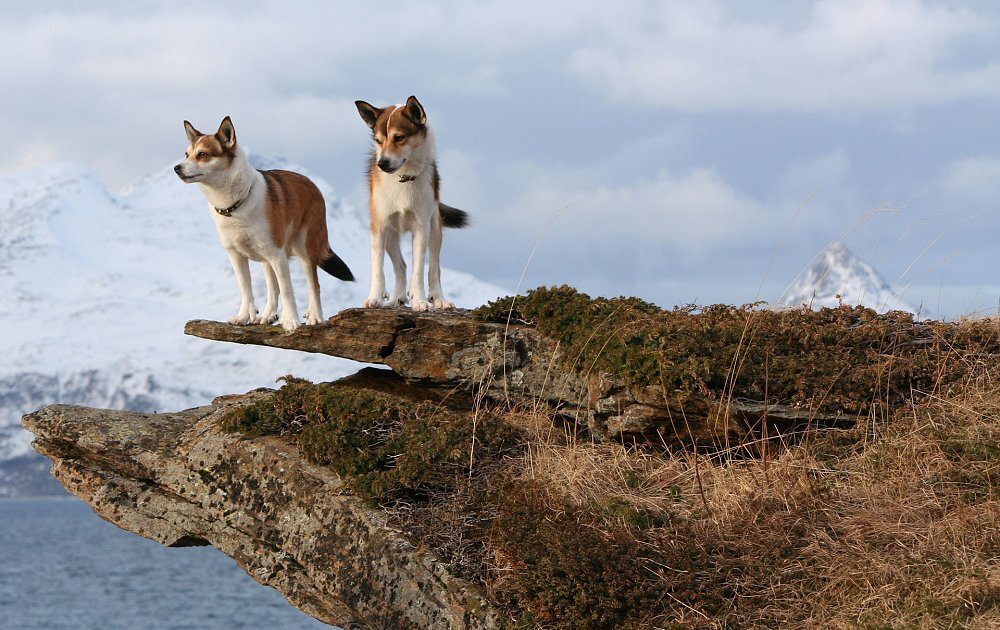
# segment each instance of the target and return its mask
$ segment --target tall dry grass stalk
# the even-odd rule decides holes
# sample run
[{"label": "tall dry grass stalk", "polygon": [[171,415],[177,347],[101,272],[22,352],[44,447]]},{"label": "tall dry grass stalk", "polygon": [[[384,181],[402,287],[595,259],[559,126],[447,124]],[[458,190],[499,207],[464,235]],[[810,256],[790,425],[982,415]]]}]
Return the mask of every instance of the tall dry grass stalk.
[{"label": "tall dry grass stalk", "polygon": [[[655,561],[657,545],[682,545],[704,560],[705,579],[721,582],[708,591],[716,601],[686,600],[671,616],[673,621],[729,627],[783,624],[816,627],[1000,627],[1000,384],[992,376],[996,370],[986,364],[960,395],[897,411],[890,419],[872,418],[848,430],[816,432],[770,458],[737,462],[704,454],[659,452],[623,445],[579,440],[571,432],[553,431],[550,419],[537,414],[519,415],[516,421],[529,437],[523,475],[543,485],[553,495],[604,514],[604,529],[617,540],[648,547],[650,561]],[[684,523],[683,528],[655,524],[640,531],[607,507],[624,505],[653,516],[656,523]],[[717,601],[719,592],[730,593],[728,601]]]}]

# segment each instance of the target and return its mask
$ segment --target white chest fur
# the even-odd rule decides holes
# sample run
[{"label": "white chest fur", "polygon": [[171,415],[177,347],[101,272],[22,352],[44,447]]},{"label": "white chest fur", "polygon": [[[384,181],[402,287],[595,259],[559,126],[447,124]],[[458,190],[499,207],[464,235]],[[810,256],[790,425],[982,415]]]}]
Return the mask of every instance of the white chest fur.
[{"label": "white chest fur", "polygon": [[412,181],[400,182],[398,173],[388,174],[380,171],[376,174],[381,180],[380,185],[376,187],[373,201],[377,219],[388,223],[403,232],[411,230],[413,222],[417,216],[428,217],[436,208],[436,201],[430,179],[430,170],[428,169]]},{"label": "white chest fur", "polygon": [[272,233],[263,212],[254,212],[251,217],[249,211],[239,216],[235,214],[230,217],[219,216],[212,207],[211,210],[220,238],[221,243],[225,249],[233,249],[250,260],[261,261],[266,258],[266,253],[278,248],[273,241]]},{"label": "white chest fur", "polygon": [[[214,204],[212,198],[207,194],[209,211],[215,223],[222,246],[227,249],[233,249],[250,260],[263,261],[268,254],[281,246],[273,242],[273,233],[269,224],[265,201],[265,180],[259,173],[253,172],[256,177],[247,197],[229,216],[224,216],[215,209],[221,206]],[[220,198],[221,204],[229,201],[232,206],[231,198]]]}]

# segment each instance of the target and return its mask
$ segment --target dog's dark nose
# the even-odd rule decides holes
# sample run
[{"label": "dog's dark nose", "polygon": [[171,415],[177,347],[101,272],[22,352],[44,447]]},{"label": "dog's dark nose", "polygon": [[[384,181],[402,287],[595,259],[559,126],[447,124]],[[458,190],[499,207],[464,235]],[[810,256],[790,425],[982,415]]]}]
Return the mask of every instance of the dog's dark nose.
[{"label": "dog's dark nose", "polygon": [[389,159],[383,158],[376,163],[378,167],[385,172],[391,172]]},{"label": "dog's dark nose", "polygon": [[180,174],[181,172],[182,166],[181,164],[177,164],[174,168],[175,173]]}]

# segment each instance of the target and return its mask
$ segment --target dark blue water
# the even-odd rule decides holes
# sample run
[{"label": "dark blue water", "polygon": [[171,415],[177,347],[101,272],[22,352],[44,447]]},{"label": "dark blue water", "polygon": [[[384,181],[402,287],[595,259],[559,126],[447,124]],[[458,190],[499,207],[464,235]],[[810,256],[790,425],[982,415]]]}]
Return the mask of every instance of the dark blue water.
[{"label": "dark blue water", "polygon": [[227,629],[252,628],[309,629],[330,628],[290,606],[278,592],[253,581],[233,560],[209,547],[169,549],[118,528],[100,519],[83,502],[71,499],[0,500],[0,629],[108,628],[141,629]]}]

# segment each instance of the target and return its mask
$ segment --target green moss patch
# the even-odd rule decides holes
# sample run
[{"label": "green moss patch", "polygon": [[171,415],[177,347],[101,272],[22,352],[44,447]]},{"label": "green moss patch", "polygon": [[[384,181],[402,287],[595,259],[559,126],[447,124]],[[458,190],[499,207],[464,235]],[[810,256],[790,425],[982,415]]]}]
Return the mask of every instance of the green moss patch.
[{"label": "green moss patch", "polygon": [[287,376],[281,389],[246,407],[230,411],[222,420],[223,429],[251,435],[285,434],[297,443],[309,461],[332,467],[351,489],[369,501],[378,503],[452,489],[481,462],[499,458],[516,451],[520,443],[516,431],[492,414],[484,413],[478,416],[454,412],[428,402],[416,402],[374,390],[349,388],[332,384],[315,384]]},{"label": "green moss patch", "polygon": [[705,607],[709,601],[720,606],[719,581],[698,569],[706,563],[699,549],[685,547],[682,541],[690,535],[676,530],[670,537],[673,544],[658,544],[639,527],[627,524],[608,532],[605,521],[594,512],[560,500],[540,484],[525,482],[507,485],[499,500],[500,506],[490,532],[490,545],[513,569],[500,588],[526,609],[525,616],[531,622],[554,628],[614,628],[655,627],[658,621],[679,615],[679,601],[697,601]]},{"label": "green moss patch", "polygon": [[895,407],[919,393],[947,394],[956,386],[962,386],[980,365],[996,361],[1000,353],[1000,330],[994,321],[940,322],[916,322],[909,313],[893,312],[883,315],[862,307],[845,307],[815,311],[804,309],[773,311],[755,305],[694,307],[688,306],[666,311],[636,298],[592,298],[569,287],[535,289],[522,296],[502,298],[474,311],[476,317],[494,322],[525,321],[533,323],[540,332],[560,342],[565,366],[585,375],[594,371],[616,375],[634,387],[661,386],[668,397],[681,401],[694,395],[716,401],[742,398],[852,415]]}]

